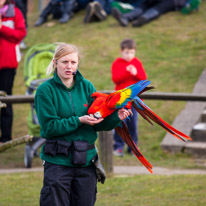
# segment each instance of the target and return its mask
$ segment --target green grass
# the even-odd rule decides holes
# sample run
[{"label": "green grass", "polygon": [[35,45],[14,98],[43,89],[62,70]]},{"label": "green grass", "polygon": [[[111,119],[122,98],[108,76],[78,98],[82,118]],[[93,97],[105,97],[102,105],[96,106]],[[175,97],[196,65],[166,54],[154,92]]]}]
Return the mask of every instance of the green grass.
[{"label": "green grass", "polygon": [[[206,191],[206,180],[204,175],[180,175],[170,176],[148,175],[137,175],[139,176],[117,177],[108,178],[104,185],[98,184],[98,189],[96,206],[132,206],[136,205],[143,206],[193,206],[204,206],[206,203],[206,199],[205,195]],[[0,206],[34,206],[39,205],[39,196],[42,185],[42,179],[43,177],[41,172],[34,173],[29,173],[0,175],[1,188],[0,199]]]},{"label": "green grass", "polygon": [[[137,55],[141,60],[148,75],[148,78],[156,88],[154,91],[165,92],[191,92],[199,76],[206,65],[206,28],[205,24],[206,14],[206,1],[203,0],[199,12],[188,15],[183,15],[178,12],[169,13],[150,23],[141,28],[134,28],[130,27],[126,28],[119,27],[116,22],[112,17],[108,17],[104,22],[84,25],[82,22],[86,11],[79,12],[69,23],[62,25],[54,20],[55,26],[49,28],[47,24],[38,28],[32,27],[38,16],[37,12],[30,12],[28,17],[29,23],[29,28],[26,42],[29,47],[38,43],[49,43],[57,41],[62,41],[75,44],[81,48],[82,53],[82,57],[80,65],[80,70],[85,77],[92,81],[97,90],[110,89],[114,88],[111,78],[110,68],[113,61],[119,54],[119,45],[122,39],[129,37],[134,39],[138,44]],[[97,202],[95,206],[132,206],[136,205],[143,206],[181,206],[201,206],[206,205],[205,189],[206,181],[205,176],[199,175],[181,175],[169,176],[147,175],[141,175],[129,177],[109,177],[104,185],[98,184]],[[153,166],[160,166],[172,168],[206,168],[205,164],[199,165],[199,161],[205,163],[204,159],[200,161],[194,158],[184,154],[171,154],[163,152],[160,147],[160,143],[166,133],[160,127],[156,125],[152,127],[145,121],[139,117],[139,146],[141,151]],[[41,172],[34,173],[0,174],[0,206],[34,206],[39,205],[39,195],[42,185],[42,181],[43,177]],[[175,118],[184,106],[186,102],[162,101],[156,101],[146,100],[146,104],[152,108],[159,115],[168,122],[172,123]],[[27,114],[29,110],[29,104],[15,104],[14,110],[13,139],[27,134]],[[6,168],[23,167],[24,149],[24,144],[6,151],[0,154],[0,168]],[[25,94],[26,89],[24,85],[23,76],[23,57],[18,69],[14,85],[13,93],[16,95]],[[114,158],[115,165],[140,165],[136,158],[126,155],[122,158]],[[42,164],[38,157],[32,161],[34,167]]]},{"label": "green grass", "polygon": [[206,183],[205,176],[191,176],[186,175],[178,176],[146,176],[140,176],[118,178],[112,178],[107,181],[105,185],[99,185],[99,189],[98,200],[96,206],[105,206],[109,205],[116,206],[132,206],[136,205],[145,206],[173,206],[171,205],[180,206],[200,206],[206,204],[206,199],[204,194],[205,190],[204,185],[201,183]]},{"label": "green grass", "polygon": [[[50,43],[58,41],[62,41],[74,44],[80,47],[82,52],[82,56],[79,68],[83,75],[93,83],[97,90],[109,89],[113,89],[114,85],[111,80],[111,74],[110,67],[115,58],[119,56],[119,45],[122,39],[127,37],[132,38],[137,42],[137,55],[141,60],[148,75],[148,79],[152,81],[152,85],[156,87],[155,92],[183,92],[190,93],[199,77],[206,65],[206,28],[205,24],[206,14],[206,1],[204,0],[201,5],[200,10],[190,15],[183,15],[178,12],[172,12],[162,16],[158,19],[140,28],[133,28],[130,26],[126,28],[120,27],[114,19],[110,16],[103,22],[99,23],[83,24],[83,19],[86,11],[82,11],[75,15],[69,23],[65,24],[60,24],[56,21],[51,21],[56,25],[49,27],[48,23],[40,27],[32,27],[38,16],[37,12],[30,12],[28,17],[29,23],[28,34],[25,41],[29,47],[38,43]],[[194,168],[199,167],[197,163],[196,159],[183,154],[168,154],[163,152],[160,147],[160,143],[166,133],[160,127],[156,125],[152,127],[143,119],[139,117],[139,147],[145,156],[151,164],[167,167],[173,167]],[[147,100],[146,103],[151,108],[160,116],[171,124],[175,118],[184,107],[185,102],[169,101],[157,101]],[[29,109],[29,104],[15,104],[14,109],[13,139],[27,134],[27,116]],[[2,168],[11,167],[23,167],[24,146],[20,146],[0,154],[0,165]],[[15,80],[13,92],[16,95],[25,94],[26,89],[24,84],[23,75],[23,58],[20,63]],[[139,164],[136,159],[127,156],[122,159],[115,157],[115,164]],[[38,166],[41,162],[35,158],[33,166]]]}]

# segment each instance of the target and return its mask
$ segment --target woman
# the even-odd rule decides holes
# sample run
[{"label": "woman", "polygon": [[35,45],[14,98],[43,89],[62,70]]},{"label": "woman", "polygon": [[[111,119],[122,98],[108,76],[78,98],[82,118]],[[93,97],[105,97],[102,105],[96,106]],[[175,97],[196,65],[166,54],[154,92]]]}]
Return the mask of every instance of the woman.
[{"label": "woman", "polygon": [[[17,67],[21,57],[19,48],[19,44],[26,34],[26,28],[24,19],[19,9],[12,4],[10,0],[0,0],[0,90],[5,91],[8,95],[12,95],[12,89]],[[7,104],[7,107],[1,110],[1,126],[0,124],[1,133],[0,142],[5,142],[11,140],[13,113],[11,104]]]},{"label": "woman", "polygon": [[54,69],[54,77],[41,85],[37,90],[35,97],[35,106],[41,129],[41,136],[46,139],[46,144],[42,147],[41,158],[45,161],[44,166],[44,183],[40,197],[40,205],[55,206],[59,205],[64,206],[68,206],[72,205],[79,206],[94,206],[96,199],[96,189],[97,179],[93,162],[97,155],[97,151],[94,144],[97,138],[97,131],[104,130],[110,130],[115,127],[131,113],[123,109],[117,111],[112,115],[104,119],[97,119],[86,114],[92,102],[91,94],[95,92],[95,88],[89,81],[84,78],[78,70],[79,58],[79,53],[77,48],[73,45],[63,43],[59,43],[56,49],[53,60],[47,69],[47,74],[51,74]]}]

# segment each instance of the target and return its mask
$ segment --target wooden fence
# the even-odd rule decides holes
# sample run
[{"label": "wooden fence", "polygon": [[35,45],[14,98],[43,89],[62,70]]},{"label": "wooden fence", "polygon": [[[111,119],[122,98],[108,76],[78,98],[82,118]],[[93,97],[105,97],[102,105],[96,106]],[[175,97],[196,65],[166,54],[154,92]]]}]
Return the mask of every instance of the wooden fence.
[{"label": "wooden fence", "polygon": [[[112,156],[113,150],[113,136],[112,131],[104,131],[99,133],[99,144],[100,144],[99,148],[100,158],[103,165],[107,174],[111,174],[113,171],[113,154]],[[155,100],[164,100],[183,101],[206,101],[206,95],[193,94],[183,93],[166,93],[148,92],[150,93],[140,95],[140,97],[146,100],[146,99]],[[14,104],[33,103],[34,101],[34,96],[32,95],[29,96],[25,95],[15,95],[13,96],[0,96],[0,102],[4,104]],[[114,92],[110,90],[106,90],[98,92],[108,93],[107,94]]]},{"label": "wooden fence", "polygon": [[[147,100],[145,99],[152,100],[163,100],[182,101],[206,101],[206,95],[195,94],[181,93],[167,93],[155,92],[151,92],[146,94],[142,94],[141,93],[140,98]],[[9,96],[0,96],[0,101],[4,103],[15,104],[29,103],[33,103],[34,101],[34,95],[28,95],[30,96],[24,95],[15,95],[11,96],[7,95]],[[100,92],[109,94],[110,93],[114,91],[112,90],[105,90],[101,91],[97,91]]]}]

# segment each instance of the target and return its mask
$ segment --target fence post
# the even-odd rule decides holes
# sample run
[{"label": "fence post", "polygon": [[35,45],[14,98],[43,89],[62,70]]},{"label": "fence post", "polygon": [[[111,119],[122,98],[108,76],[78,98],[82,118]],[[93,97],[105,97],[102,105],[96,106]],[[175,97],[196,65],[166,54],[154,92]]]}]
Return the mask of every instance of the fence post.
[{"label": "fence post", "polygon": [[39,0],[38,3],[38,11],[40,12],[42,10],[43,4],[42,0]]},{"label": "fence post", "polygon": [[38,0],[38,11],[41,12],[49,2],[51,0]]},{"label": "fence post", "polygon": [[[1,102],[0,100],[0,117],[1,115],[1,109],[6,107],[6,104]],[[2,91],[0,91],[0,96],[4,96],[5,97],[7,95],[6,92]],[[0,118],[0,125],[1,123],[1,116]]]},{"label": "fence post", "polygon": [[103,165],[105,170],[108,175],[113,173],[113,132],[111,131],[101,131],[103,132],[99,132],[99,142],[100,158],[101,162]]}]

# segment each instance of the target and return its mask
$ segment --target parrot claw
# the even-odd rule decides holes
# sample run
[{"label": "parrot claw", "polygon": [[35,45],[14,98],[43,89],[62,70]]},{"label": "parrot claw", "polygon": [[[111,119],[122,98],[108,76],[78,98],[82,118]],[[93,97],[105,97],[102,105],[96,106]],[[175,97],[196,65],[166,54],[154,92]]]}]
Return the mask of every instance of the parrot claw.
[{"label": "parrot claw", "polygon": [[130,109],[127,110],[131,112],[131,113],[127,118],[129,121],[130,119],[133,115],[132,110]]},{"label": "parrot claw", "polygon": [[94,115],[94,117],[98,119],[102,118],[102,116],[100,112],[96,112]]},{"label": "parrot claw", "polygon": [[133,115],[133,114],[131,109],[128,110],[131,112],[130,117],[134,116]]}]

